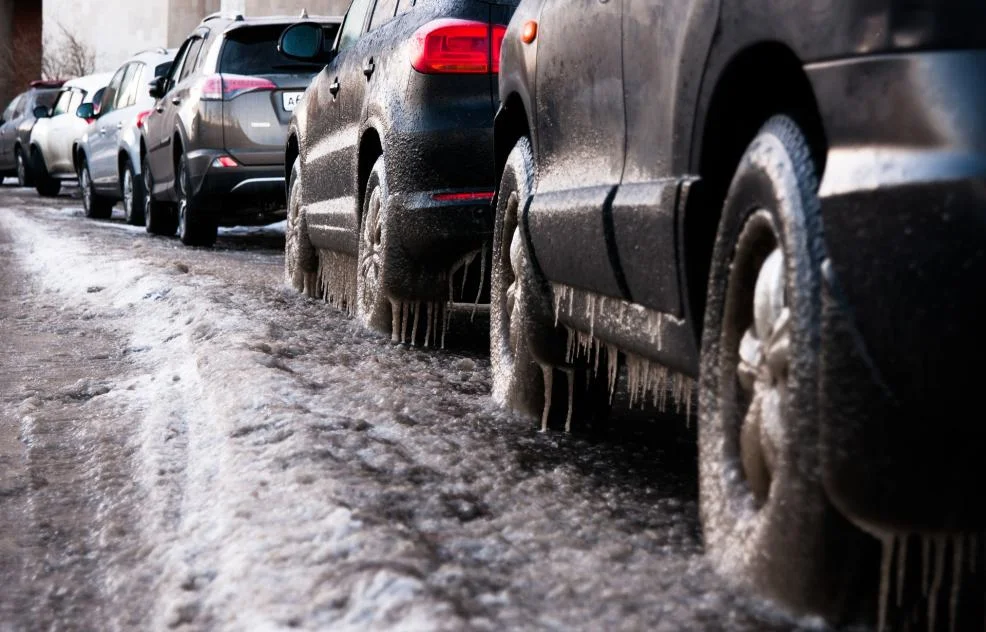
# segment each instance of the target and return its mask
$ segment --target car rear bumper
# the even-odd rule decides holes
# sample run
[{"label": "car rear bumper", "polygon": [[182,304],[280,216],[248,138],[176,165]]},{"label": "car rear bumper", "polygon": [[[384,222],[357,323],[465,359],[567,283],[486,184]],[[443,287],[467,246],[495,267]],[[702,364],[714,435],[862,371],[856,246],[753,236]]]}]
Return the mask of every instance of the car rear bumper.
[{"label": "car rear bumper", "polygon": [[227,154],[209,150],[188,153],[189,169],[192,181],[192,195],[194,203],[204,212],[223,217],[269,216],[273,219],[285,216],[285,182],[283,165],[220,167],[213,166],[214,159]]},{"label": "car rear bumper", "polygon": [[927,531],[982,529],[986,524],[986,510],[980,501],[986,489],[986,426],[967,412],[979,408],[977,393],[986,375],[982,359],[986,351],[986,301],[981,288],[986,274],[986,51],[952,51],[877,56],[808,66],[830,145],[820,190],[827,260],[824,267],[821,435],[823,478],[830,498],[849,517],[876,530]]},{"label": "car rear bumper", "polygon": [[389,206],[388,266],[394,273],[384,280],[385,290],[390,297],[411,300],[448,299],[448,274],[466,259],[477,253],[476,263],[488,245],[492,235],[492,210],[488,199],[466,202],[436,201],[430,192],[391,195]]}]

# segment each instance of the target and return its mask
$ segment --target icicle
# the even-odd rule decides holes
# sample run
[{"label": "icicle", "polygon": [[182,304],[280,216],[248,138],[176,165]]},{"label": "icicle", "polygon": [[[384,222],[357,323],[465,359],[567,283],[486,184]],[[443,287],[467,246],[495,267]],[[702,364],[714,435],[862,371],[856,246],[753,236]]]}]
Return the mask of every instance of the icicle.
[{"label": "icicle", "polygon": [[657,320],[657,348],[660,352],[663,348],[663,313],[658,312],[656,320]]},{"label": "icicle", "polygon": [[568,314],[571,316],[574,312],[573,304],[574,294],[574,288],[567,288],[568,300]]},{"label": "icicle", "polygon": [[406,343],[407,324],[408,326],[410,304],[405,301],[402,304],[402,313],[401,336],[401,343]]},{"label": "icicle", "polygon": [[945,557],[947,541],[943,536],[935,537],[934,544],[935,551],[934,572],[928,602],[928,628],[929,632],[934,632],[935,630],[937,603],[944,573]]},{"label": "icicle", "polygon": [[417,301],[413,303],[413,321],[412,332],[410,342],[413,345],[415,345],[417,340],[418,322],[421,309],[421,301]]},{"label": "icicle", "polygon": [[392,331],[391,341],[395,343],[399,342],[400,318],[400,311],[401,307],[399,302],[391,299]]},{"label": "icicle", "polygon": [[542,424],[541,431],[546,432],[548,428],[548,421],[551,403],[553,386],[552,382],[553,376],[553,368],[549,365],[541,364],[540,366],[542,371],[544,383],[544,402],[542,418]]},{"label": "icicle", "polygon": [[610,397],[610,404],[613,403],[618,375],[618,352],[615,346],[611,345],[607,345],[606,349],[607,353],[607,361],[608,385]]},{"label": "icicle", "polygon": [[432,330],[433,312],[433,303],[429,301],[426,305],[426,328],[424,346],[426,348],[428,348]]},{"label": "icicle", "polygon": [[960,534],[953,538],[953,573],[949,604],[950,604],[950,632],[955,632],[957,623],[958,606],[962,577],[962,568],[964,564],[963,555],[963,536]]},{"label": "icicle", "polygon": [[568,407],[565,428],[565,432],[568,433],[571,431],[571,424],[573,415],[574,395],[575,371],[570,369],[565,371],[567,377],[568,395]]},{"label": "icicle", "polygon": [[471,322],[474,320],[485,284],[485,272],[487,249],[488,244],[485,241],[482,247],[482,253],[480,257],[480,272],[479,287],[473,306],[471,317]]},{"label": "icicle", "polygon": [[554,324],[557,328],[559,320],[560,304],[564,292],[564,288],[560,286],[553,291],[554,304],[554,315],[555,317]]},{"label": "icicle", "polygon": [[888,599],[890,587],[890,576],[891,566],[894,556],[895,535],[886,535],[881,538],[882,549],[879,600],[878,627],[878,632],[882,632],[885,630],[888,605]]},{"label": "icicle", "polygon": [[925,535],[920,536],[922,544],[922,594],[924,597],[928,597],[930,570],[930,554],[931,540]]},{"label": "icicle", "polygon": [[897,596],[896,604],[899,608],[902,604],[906,571],[906,565],[908,538],[907,534],[900,537],[900,545],[897,550]]},{"label": "icicle", "polygon": [[451,317],[452,310],[447,305],[444,310],[444,324],[442,329],[441,348],[445,350],[445,336],[449,326]]}]

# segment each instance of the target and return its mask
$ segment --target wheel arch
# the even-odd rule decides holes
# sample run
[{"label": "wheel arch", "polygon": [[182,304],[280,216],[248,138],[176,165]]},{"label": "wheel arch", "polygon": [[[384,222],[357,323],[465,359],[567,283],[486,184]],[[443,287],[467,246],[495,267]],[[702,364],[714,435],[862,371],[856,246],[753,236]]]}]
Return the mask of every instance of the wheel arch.
[{"label": "wheel arch", "polygon": [[358,153],[357,180],[357,186],[356,190],[358,226],[361,225],[365,193],[371,171],[377,159],[384,155],[380,134],[374,127],[368,127],[361,136]]},{"label": "wheel arch", "polygon": [[745,150],[766,121],[776,115],[787,115],[795,121],[806,135],[820,176],[824,170],[827,151],[827,141],[816,97],[801,61],[792,49],[783,43],[768,41],[750,45],[732,56],[712,82],[694,123],[692,143],[692,169],[699,174],[699,182],[689,191],[682,226],[685,302],[695,333],[696,341],[700,341],[703,329],[708,278],[713,248],[725,199],[734,173]]},{"label": "wheel arch", "polygon": [[494,144],[495,176],[494,187],[498,188],[508,157],[514,146],[520,138],[525,137],[531,139],[531,130],[526,106],[520,95],[516,92],[511,92],[497,113],[494,123]]}]

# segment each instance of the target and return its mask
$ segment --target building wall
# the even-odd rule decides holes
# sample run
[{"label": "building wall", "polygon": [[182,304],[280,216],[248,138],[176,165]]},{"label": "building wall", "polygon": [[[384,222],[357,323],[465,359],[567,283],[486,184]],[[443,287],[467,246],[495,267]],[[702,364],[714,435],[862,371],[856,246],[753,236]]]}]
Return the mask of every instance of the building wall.
[{"label": "building wall", "polygon": [[[0,112],[5,109],[9,102],[16,93],[12,79],[12,69],[6,64],[0,63]],[[11,41],[13,20],[13,0],[0,0],[0,42],[7,42]]]},{"label": "building wall", "polygon": [[0,0],[0,110],[2,110],[13,96],[26,88],[29,82],[40,77],[41,71],[42,0]]}]

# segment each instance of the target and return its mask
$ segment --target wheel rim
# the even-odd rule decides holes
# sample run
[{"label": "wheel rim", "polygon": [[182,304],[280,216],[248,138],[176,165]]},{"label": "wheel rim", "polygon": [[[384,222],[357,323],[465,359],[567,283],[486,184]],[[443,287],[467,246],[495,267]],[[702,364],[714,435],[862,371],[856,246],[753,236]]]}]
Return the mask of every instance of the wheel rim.
[{"label": "wheel rim", "polygon": [[134,190],[132,173],[129,168],[124,171],[123,186],[123,196],[124,208],[128,219],[132,218],[133,210],[133,198]]},{"label": "wheel rim", "polygon": [[145,227],[149,227],[152,221],[151,210],[152,202],[151,191],[152,184],[149,170],[147,169],[146,164],[142,170],[142,174],[145,190],[144,202],[143,206],[144,210]]},{"label": "wheel rim", "polygon": [[81,172],[83,203],[84,201],[84,207],[86,211],[91,211],[92,201],[92,195],[90,177],[87,165],[84,165]]},{"label": "wheel rim", "polygon": [[179,169],[178,187],[179,191],[178,218],[179,230],[179,234],[182,239],[187,237],[188,222],[187,213],[188,209],[187,176],[187,170],[184,160],[181,161]]},{"label": "wheel rim", "polygon": [[503,295],[499,299],[501,317],[499,327],[501,342],[500,356],[508,366],[512,366],[514,359],[517,355],[520,341],[520,327],[522,303],[522,288],[523,262],[522,239],[517,218],[519,199],[516,192],[511,192],[507,199],[504,212],[502,237],[499,246],[499,261],[503,262],[499,267],[499,287],[504,288]]},{"label": "wheel rim", "polygon": [[379,186],[372,191],[369,201],[366,216],[363,223],[361,256],[359,264],[359,273],[363,281],[363,290],[360,298],[365,308],[370,308],[375,302],[377,297],[382,253],[382,226],[380,210],[382,203]]},{"label": "wheel rim", "polygon": [[26,165],[22,154],[18,151],[16,159],[17,165],[17,173],[18,183],[21,187],[25,186],[26,182]]},{"label": "wheel rim", "polygon": [[791,311],[786,302],[785,258],[773,229],[772,221],[767,211],[757,211],[747,222],[738,239],[727,289],[727,307],[724,321],[723,365],[724,410],[731,412],[726,418],[736,433],[735,437],[742,474],[757,505],[762,506],[769,500],[771,487],[776,475],[786,427],[788,369],[791,355],[790,348]]}]

